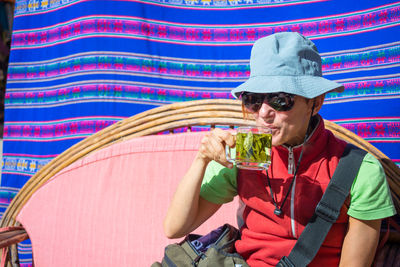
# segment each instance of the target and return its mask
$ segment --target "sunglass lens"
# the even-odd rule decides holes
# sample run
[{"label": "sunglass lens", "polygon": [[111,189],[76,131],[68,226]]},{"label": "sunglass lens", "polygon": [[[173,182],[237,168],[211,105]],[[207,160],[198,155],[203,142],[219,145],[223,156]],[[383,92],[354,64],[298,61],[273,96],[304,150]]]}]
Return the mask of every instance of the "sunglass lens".
[{"label": "sunglass lens", "polygon": [[274,109],[278,111],[289,111],[293,107],[294,103],[294,95],[280,92],[280,93],[263,94],[251,93],[242,93],[242,100],[245,107],[254,112],[257,112],[261,107],[264,101],[267,100],[268,105]]},{"label": "sunglass lens", "polygon": [[243,94],[242,96],[242,100],[246,108],[247,108],[255,112],[259,110],[260,109],[262,104],[264,101],[265,95],[261,94]]},{"label": "sunglass lens", "polygon": [[293,100],[293,96],[289,94],[281,93],[277,93],[279,94],[270,95],[270,97],[268,97],[268,104],[273,108],[278,111],[286,111],[290,110],[293,106],[294,102]]}]

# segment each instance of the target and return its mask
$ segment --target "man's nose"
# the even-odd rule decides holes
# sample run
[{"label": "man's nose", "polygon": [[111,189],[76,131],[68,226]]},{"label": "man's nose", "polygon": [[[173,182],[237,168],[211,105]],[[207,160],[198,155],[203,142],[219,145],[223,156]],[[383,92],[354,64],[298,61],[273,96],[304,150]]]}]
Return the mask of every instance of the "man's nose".
[{"label": "man's nose", "polygon": [[263,118],[265,120],[267,118],[273,118],[273,117],[275,114],[275,110],[271,107],[265,102],[264,101],[260,108],[258,112],[258,116]]}]

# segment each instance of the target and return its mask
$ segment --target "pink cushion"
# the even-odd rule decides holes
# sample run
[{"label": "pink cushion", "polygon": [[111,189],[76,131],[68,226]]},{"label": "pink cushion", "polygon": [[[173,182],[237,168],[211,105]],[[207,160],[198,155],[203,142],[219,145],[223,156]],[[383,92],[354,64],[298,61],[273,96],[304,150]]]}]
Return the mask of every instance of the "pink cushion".
[{"label": "pink cushion", "polygon": [[[21,211],[17,219],[24,225],[31,239],[35,265],[40,266],[149,266],[155,261],[161,261],[164,246],[178,240],[168,240],[163,236],[162,221],[177,184],[188,168],[196,153],[203,133],[186,133],[182,134],[151,136],[137,138],[110,146],[94,153],[74,163],[60,172],[34,193],[32,197]],[[195,233],[205,233],[227,222],[235,225],[236,201],[222,208]]]}]

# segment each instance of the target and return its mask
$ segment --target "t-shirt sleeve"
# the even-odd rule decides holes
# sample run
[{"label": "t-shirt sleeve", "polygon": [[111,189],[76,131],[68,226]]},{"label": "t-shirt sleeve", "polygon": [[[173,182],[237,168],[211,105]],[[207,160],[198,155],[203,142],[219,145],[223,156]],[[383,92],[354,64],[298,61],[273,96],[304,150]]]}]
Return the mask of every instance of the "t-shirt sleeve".
[{"label": "t-shirt sleeve", "polygon": [[232,201],[237,194],[237,185],[236,180],[237,174],[237,170],[236,166],[231,169],[225,167],[215,161],[211,161],[208,165],[203,179],[200,192],[200,196],[209,201],[213,203],[219,204],[223,204]]},{"label": "t-shirt sleeve", "polygon": [[383,168],[378,160],[370,154],[366,154],[360,167],[358,174],[353,183],[350,194],[350,204],[348,212],[348,215],[357,219],[364,220],[372,220],[385,218],[397,214],[391,197],[390,191]]}]

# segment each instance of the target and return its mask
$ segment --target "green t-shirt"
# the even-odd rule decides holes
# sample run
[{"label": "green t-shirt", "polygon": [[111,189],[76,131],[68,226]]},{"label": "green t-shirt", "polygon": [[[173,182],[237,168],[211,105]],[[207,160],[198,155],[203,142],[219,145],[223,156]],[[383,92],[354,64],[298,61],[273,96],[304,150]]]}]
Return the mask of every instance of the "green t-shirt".
[{"label": "green t-shirt", "polygon": [[[357,219],[364,220],[382,219],[397,214],[391,196],[390,191],[383,168],[377,159],[369,153],[364,158],[357,176],[354,181],[350,193],[350,206],[348,211],[348,215]],[[219,204],[230,202],[237,194],[237,182],[236,184],[237,171],[236,166],[232,169],[227,168],[215,162],[211,162],[208,166],[202,184],[200,194],[203,198],[211,202]]]}]

